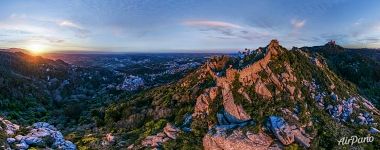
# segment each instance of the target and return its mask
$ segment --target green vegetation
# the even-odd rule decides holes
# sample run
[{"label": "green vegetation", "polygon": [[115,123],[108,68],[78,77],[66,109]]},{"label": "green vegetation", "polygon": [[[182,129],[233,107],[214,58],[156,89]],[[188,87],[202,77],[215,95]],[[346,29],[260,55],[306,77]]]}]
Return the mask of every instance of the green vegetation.
[{"label": "green vegetation", "polygon": [[313,54],[317,53],[325,58],[329,68],[335,73],[339,76],[348,81],[343,81],[352,87],[352,83],[357,86],[360,94],[365,96],[375,104],[379,107],[380,105],[379,98],[380,100],[380,64],[378,61],[371,58],[371,54],[367,55],[365,50],[354,50],[344,49],[340,47],[331,47],[324,46],[320,47],[308,47],[303,50]]}]

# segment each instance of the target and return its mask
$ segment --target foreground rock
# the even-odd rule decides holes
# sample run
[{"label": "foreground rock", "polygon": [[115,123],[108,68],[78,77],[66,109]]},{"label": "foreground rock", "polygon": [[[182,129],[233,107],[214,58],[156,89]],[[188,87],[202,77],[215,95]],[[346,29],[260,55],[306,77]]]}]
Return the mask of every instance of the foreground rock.
[{"label": "foreground rock", "polygon": [[209,113],[209,109],[210,105],[215,99],[217,95],[218,89],[217,87],[211,87],[213,88],[206,89],[205,88],[204,93],[199,96],[198,97],[196,102],[195,109],[193,115],[194,117],[199,116],[208,115]]},{"label": "foreground rock", "polygon": [[[57,130],[54,126],[44,122],[37,122],[39,123],[34,123],[33,126],[26,128],[30,131],[25,135],[17,135],[13,137],[14,134],[7,134],[11,137],[7,138],[7,143],[13,147],[17,149],[22,150],[27,149],[31,147],[37,147],[49,149],[71,150],[76,150],[76,145],[71,142],[72,141],[65,140],[61,132]],[[15,131],[12,133],[16,133]]]},{"label": "foreground rock", "polygon": [[146,137],[142,142],[142,146],[152,148],[158,148],[164,143],[170,140],[171,139],[176,139],[178,134],[179,131],[180,133],[180,129],[179,129],[171,124],[169,123],[167,123],[163,130],[163,132],[158,133],[158,134]]},{"label": "foreground rock", "polygon": [[308,135],[305,135],[307,134],[301,131],[304,131],[299,129],[295,126],[289,126],[282,117],[272,116],[270,116],[269,119],[269,127],[270,129],[277,138],[278,139],[282,142],[281,143],[285,145],[289,145],[295,141],[301,145],[305,147],[310,147],[310,143],[311,141]]},{"label": "foreground rock", "polygon": [[244,133],[240,130],[236,130],[230,135],[221,135],[219,134],[213,135],[209,133],[203,138],[203,146],[205,150],[253,150],[251,149],[258,150],[265,150],[269,149],[270,146],[273,141],[269,136],[264,133],[262,133],[254,134],[250,132]]},{"label": "foreground rock", "polygon": [[15,132],[17,132],[20,128],[20,126],[16,124],[14,124],[8,120],[4,119],[5,118],[0,117],[0,130],[4,130],[6,133],[6,134],[10,136],[15,134]]}]

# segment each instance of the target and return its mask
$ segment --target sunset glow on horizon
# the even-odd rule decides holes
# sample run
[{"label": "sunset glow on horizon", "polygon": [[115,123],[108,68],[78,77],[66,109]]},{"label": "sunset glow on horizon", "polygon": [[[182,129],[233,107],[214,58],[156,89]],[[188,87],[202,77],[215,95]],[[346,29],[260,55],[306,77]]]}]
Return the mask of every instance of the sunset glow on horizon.
[{"label": "sunset glow on horizon", "polygon": [[31,54],[36,55],[41,55],[41,54],[49,52],[49,51],[46,46],[38,43],[33,43],[35,44],[31,44],[26,47],[26,51],[27,49]]}]

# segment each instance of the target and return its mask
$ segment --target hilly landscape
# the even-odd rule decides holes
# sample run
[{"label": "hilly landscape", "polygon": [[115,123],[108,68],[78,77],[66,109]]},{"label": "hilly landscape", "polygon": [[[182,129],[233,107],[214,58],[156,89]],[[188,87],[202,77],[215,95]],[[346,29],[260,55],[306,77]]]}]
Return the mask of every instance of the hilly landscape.
[{"label": "hilly landscape", "polygon": [[[202,55],[194,60],[202,65],[183,69],[159,80],[151,80],[149,85],[137,88],[120,88],[127,86],[126,81],[133,81],[133,85],[141,82],[121,72],[120,68],[90,65],[80,66],[67,63],[61,59],[54,60],[33,56],[20,52],[1,51],[0,102],[1,123],[0,134],[1,146],[5,149],[187,149],[350,149],[379,149],[380,128],[378,124],[380,120],[379,102],[380,84],[380,65],[372,50],[367,53],[358,53],[359,50],[343,48],[332,41],[322,46],[306,47],[287,49],[281,46],[279,41],[273,39],[267,46],[254,49],[246,49],[238,54],[224,55],[220,54],[212,56]],[[358,142],[347,141],[353,136],[362,139]],[[156,63],[164,63],[169,60],[152,61],[152,67]],[[149,75],[140,74],[144,82]],[[190,58],[186,55],[177,57]],[[189,63],[195,63],[193,58]]]}]

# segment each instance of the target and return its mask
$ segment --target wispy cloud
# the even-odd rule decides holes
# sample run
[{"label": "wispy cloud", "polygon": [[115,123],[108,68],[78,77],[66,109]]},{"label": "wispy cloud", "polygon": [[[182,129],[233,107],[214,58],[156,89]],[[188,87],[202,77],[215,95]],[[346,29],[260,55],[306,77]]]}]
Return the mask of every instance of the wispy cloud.
[{"label": "wispy cloud", "polygon": [[84,38],[88,37],[88,35],[90,32],[89,30],[76,23],[72,22],[74,21],[66,20],[62,20],[57,23],[59,26],[67,28],[71,30],[75,33],[77,37]]},{"label": "wispy cloud", "polygon": [[186,21],[182,22],[184,25],[197,28],[199,31],[207,33],[207,37],[213,37],[219,39],[234,39],[232,38],[250,40],[256,39],[260,39],[272,35],[267,30],[263,28],[255,27],[233,23],[220,21],[204,20],[189,20],[191,21]]},{"label": "wispy cloud", "polygon": [[84,29],[79,25],[78,24],[71,22],[73,21],[66,20],[64,20],[60,22],[59,25],[64,27],[68,27],[80,29]]},{"label": "wispy cloud", "polygon": [[306,20],[294,19],[292,19],[291,22],[292,26],[294,29],[298,29],[303,28],[306,22]]},{"label": "wispy cloud", "polygon": [[231,23],[227,22],[217,21],[199,20],[193,20],[189,21],[185,21],[183,22],[185,25],[201,27],[205,27],[218,28],[234,28],[238,29],[242,28],[242,27],[236,24]]},{"label": "wispy cloud", "polygon": [[5,20],[3,23],[3,26],[0,22],[0,30],[2,26],[4,29],[6,24],[10,30],[19,31],[30,32],[35,33],[40,35],[51,34],[53,30],[54,31],[57,31],[57,26],[59,29],[59,27],[67,29],[74,33],[77,37],[81,38],[85,38],[88,37],[91,32],[88,29],[81,25],[71,20],[65,19],[46,17],[37,16],[33,16],[25,14],[12,14],[9,16],[9,20]]}]

